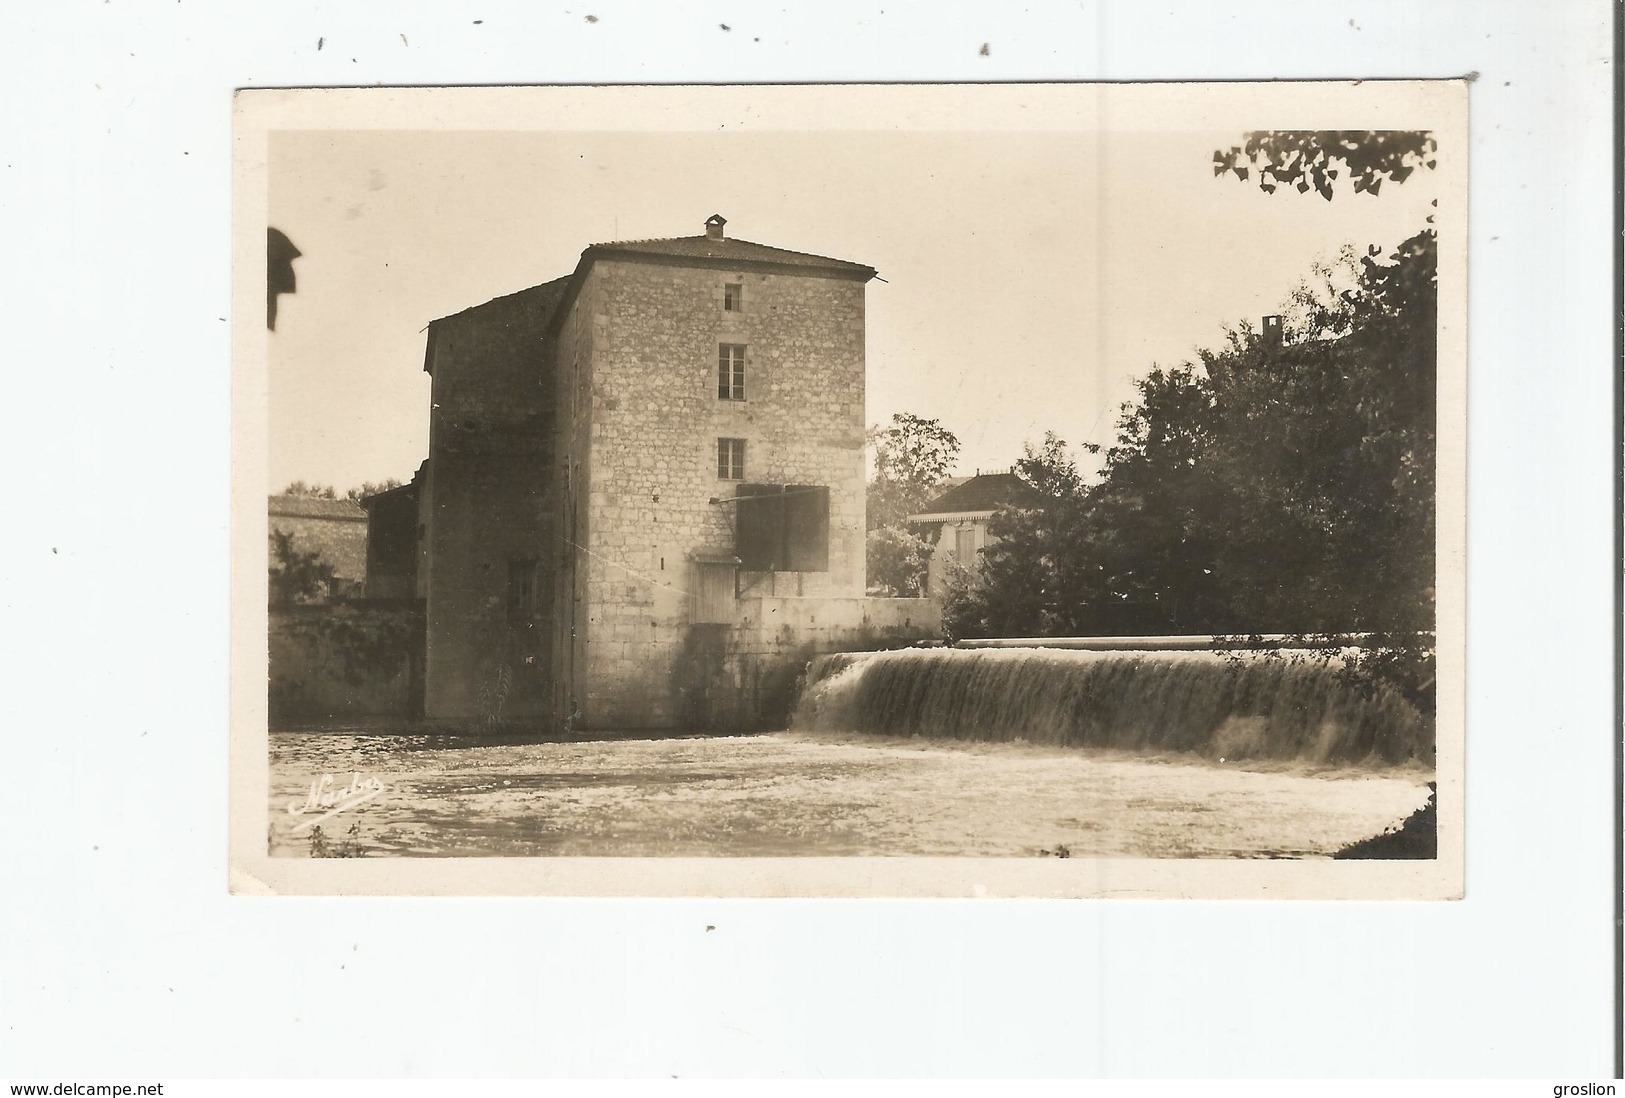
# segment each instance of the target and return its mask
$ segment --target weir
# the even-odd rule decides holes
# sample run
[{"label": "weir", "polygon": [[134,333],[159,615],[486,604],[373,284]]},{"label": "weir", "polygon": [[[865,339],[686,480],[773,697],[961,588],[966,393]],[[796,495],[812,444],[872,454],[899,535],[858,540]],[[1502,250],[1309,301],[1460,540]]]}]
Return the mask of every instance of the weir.
[{"label": "weir", "polygon": [[[953,647],[963,649],[1020,648],[1067,649],[1097,651],[1264,651],[1323,650],[1329,647],[1353,647],[1370,643],[1374,637],[1367,633],[1308,635],[1275,633],[1232,636],[1220,635],[1073,637],[969,639],[957,641]],[[1431,633],[1423,639],[1431,641]]]},{"label": "weir", "polygon": [[1390,688],[1352,682],[1337,661],[1275,651],[1146,650],[1004,647],[908,649],[873,653],[844,653],[818,657],[809,667],[792,726],[805,729],[979,741],[1014,741],[1147,752],[1190,752],[1217,759],[1273,759],[1365,765],[1434,764],[1434,721]]}]

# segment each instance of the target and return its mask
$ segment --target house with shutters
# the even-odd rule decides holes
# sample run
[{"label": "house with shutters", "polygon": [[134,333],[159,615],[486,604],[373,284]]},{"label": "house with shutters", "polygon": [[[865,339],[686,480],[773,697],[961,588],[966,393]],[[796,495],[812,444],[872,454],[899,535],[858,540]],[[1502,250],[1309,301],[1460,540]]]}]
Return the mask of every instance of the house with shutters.
[{"label": "house with shutters", "polygon": [[[592,244],[570,274],[431,322],[423,367],[431,376],[430,455],[398,505],[415,498],[417,551],[397,545],[392,558],[412,572],[394,581],[425,600],[425,712],[429,718],[551,721],[574,728],[746,727],[778,720],[806,659],[820,652],[879,646],[935,635],[941,622],[934,602],[865,598],[865,291],[876,271],[867,265],[730,238],[717,214],[698,236]],[[395,542],[413,516],[392,514]]]},{"label": "house with shutters", "polygon": [[956,566],[972,573],[979,571],[981,553],[995,540],[988,527],[1000,507],[1034,505],[1036,493],[1011,470],[985,473],[978,470],[974,476],[957,481],[928,503],[922,512],[908,516],[908,520],[922,529],[933,550],[928,563],[925,590],[928,595],[940,597],[946,589],[952,571]]}]

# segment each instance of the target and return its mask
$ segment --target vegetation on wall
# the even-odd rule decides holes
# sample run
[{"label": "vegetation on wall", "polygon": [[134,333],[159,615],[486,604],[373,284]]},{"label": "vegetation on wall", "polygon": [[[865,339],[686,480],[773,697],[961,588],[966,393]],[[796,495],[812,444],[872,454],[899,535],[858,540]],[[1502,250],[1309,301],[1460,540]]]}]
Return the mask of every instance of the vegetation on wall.
[{"label": "vegetation on wall", "polygon": [[295,534],[274,529],[270,534],[271,559],[268,570],[269,606],[283,608],[325,601],[332,594],[335,578],[333,565],[324,561],[320,550],[303,551],[297,548]]},{"label": "vegetation on wall", "polygon": [[268,689],[272,723],[368,713],[407,717],[412,703],[408,693],[413,662],[421,660],[424,638],[423,612],[411,607],[341,603],[318,606],[272,608]]}]

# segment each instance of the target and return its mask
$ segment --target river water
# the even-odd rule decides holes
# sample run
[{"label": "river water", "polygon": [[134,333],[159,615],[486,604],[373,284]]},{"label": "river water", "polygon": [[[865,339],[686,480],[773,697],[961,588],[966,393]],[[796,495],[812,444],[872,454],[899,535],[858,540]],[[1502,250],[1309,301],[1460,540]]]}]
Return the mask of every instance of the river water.
[{"label": "river water", "polygon": [[1317,857],[1395,825],[1427,800],[1430,772],[1414,766],[1379,770],[1264,763],[1229,765],[1191,755],[1158,756],[1028,744],[882,738],[826,732],[556,743],[485,743],[441,737],[386,735],[355,731],[272,733],[268,842],[278,856],[778,856],[911,855],[1133,857]]}]

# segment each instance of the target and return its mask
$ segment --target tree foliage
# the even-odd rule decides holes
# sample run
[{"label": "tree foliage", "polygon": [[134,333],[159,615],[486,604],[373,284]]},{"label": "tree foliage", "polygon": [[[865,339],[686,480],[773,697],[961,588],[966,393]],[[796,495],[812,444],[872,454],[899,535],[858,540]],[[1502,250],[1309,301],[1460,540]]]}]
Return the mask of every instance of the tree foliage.
[{"label": "tree foliage", "polygon": [[882,526],[867,534],[867,566],[869,589],[896,597],[921,597],[924,593],[924,582],[933,549],[931,543],[918,533],[904,525]]},{"label": "tree foliage", "polygon": [[274,529],[270,535],[271,560],[268,571],[269,605],[281,608],[323,601],[331,595],[334,587],[334,566],[322,560],[320,550],[302,551],[296,547],[294,534]]},{"label": "tree foliage", "polygon": [[1177,368],[1153,370],[1124,407],[1097,482],[1086,484],[1054,435],[1017,466],[1018,474],[1046,498],[1042,507],[1001,510],[989,528],[998,540],[983,552],[981,575],[948,601],[948,625],[955,635],[1373,633],[1387,639],[1371,662],[1427,702],[1431,686],[1426,647],[1415,640],[1434,625],[1434,542],[1436,241],[1430,228],[1385,255],[1350,256],[1346,269],[1322,271],[1319,285],[1302,287],[1293,299],[1291,339],[1271,339],[1245,325],[1229,332],[1225,345]]},{"label": "tree foliage", "polygon": [[300,480],[295,480],[283,488],[279,495],[285,497],[321,499],[329,500],[344,499],[357,503],[362,499],[400,486],[402,482],[395,478],[387,478],[380,482],[364,482],[359,486],[349,488],[341,497],[332,485],[313,484]]},{"label": "tree foliage", "polygon": [[956,636],[1066,635],[1081,632],[1097,599],[1100,576],[1095,562],[1074,550],[1078,539],[1086,535],[1090,501],[1081,475],[1065,441],[1051,431],[1037,449],[1029,443],[1015,467],[1016,475],[1035,492],[1028,506],[1000,508],[989,523],[989,541],[981,552],[980,566],[974,573],[960,568],[951,576],[944,604],[946,627]]},{"label": "tree foliage", "polygon": [[959,439],[935,420],[903,413],[894,415],[888,428],[870,428],[869,440],[874,450],[874,474],[867,492],[867,525],[869,530],[906,524],[907,515],[919,513],[935,494],[957,459],[960,449]]},{"label": "tree foliage", "polygon": [[295,480],[284,487],[278,495],[285,497],[323,499],[331,500],[338,498],[335,490],[331,485],[311,484],[301,480]]},{"label": "tree foliage", "polygon": [[358,487],[349,488],[346,494],[347,499],[358,502],[364,498],[384,492],[401,486],[402,482],[395,478],[387,478],[381,482],[364,482]]},{"label": "tree foliage", "polygon": [[1244,144],[1213,152],[1214,176],[1232,173],[1241,181],[1253,179],[1266,194],[1286,185],[1303,194],[1312,189],[1330,202],[1340,181],[1350,184],[1354,193],[1378,194],[1384,182],[1402,183],[1418,169],[1435,167],[1436,140],[1428,131],[1257,131],[1247,134]]},{"label": "tree foliage", "polygon": [[904,413],[894,415],[888,428],[871,428],[868,438],[874,449],[874,474],[867,487],[867,567],[870,589],[879,593],[909,597],[921,595],[932,548],[924,533],[908,522],[908,515],[920,513],[935,495],[957,459],[960,448],[959,439],[936,420]]}]

